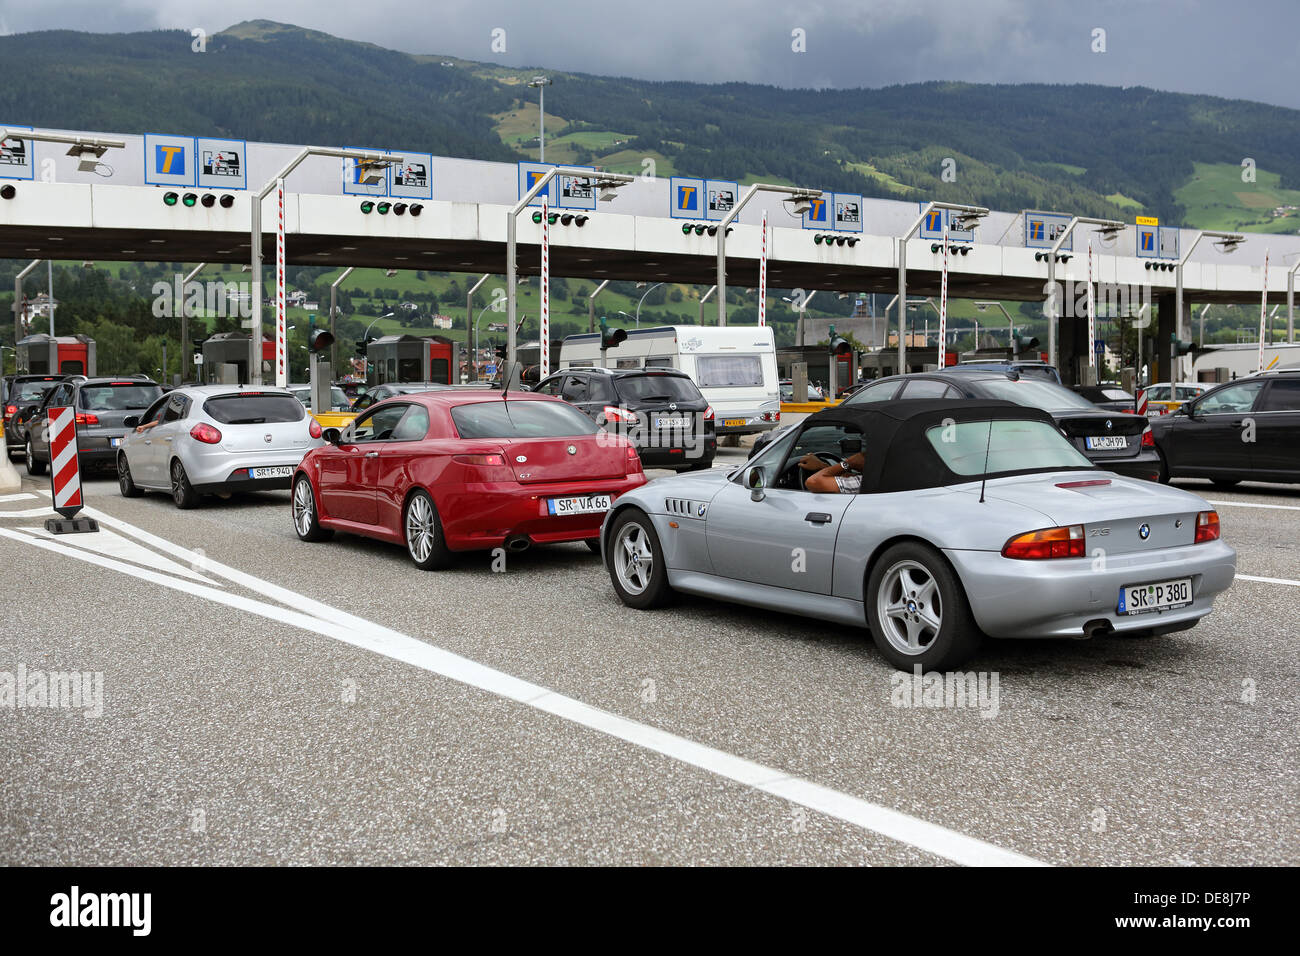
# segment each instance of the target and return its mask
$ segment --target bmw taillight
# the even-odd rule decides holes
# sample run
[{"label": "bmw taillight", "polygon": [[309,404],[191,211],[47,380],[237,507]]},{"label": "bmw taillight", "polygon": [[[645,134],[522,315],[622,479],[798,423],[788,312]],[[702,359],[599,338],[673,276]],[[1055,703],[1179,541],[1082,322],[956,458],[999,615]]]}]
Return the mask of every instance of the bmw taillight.
[{"label": "bmw taillight", "polygon": [[191,437],[198,441],[209,444],[216,444],[220,443],[222,439],[222,435],[220,431],[208,423],[199,423],[194,426],[189,433]]},{"label": "bmw taillight", "polygon": [[1148,425],[1141,436],[1141,448],[1155,448],[1154,436],[1151,428]]},{"label": "bmw taillight", "polygon": [[706,421],[710,421],[715,419],[715,411],[710,404],[706,409],[702,418]]},{"label": "bmw taillight", "polygon": [[78,425],[99,425],[99,420],[97,415],[86,413],[79,413],[75,415],[75,423]]},{"label": "bmw taillight", "polygon": [[323,430],[319,422],[315,418],[310,418],[309,423],[309,434],[312,439],[320,439],[323,433]]},{"label": "bmw taillight", "polygon": [[14,415],[17,411],[17,406],[13,405],[7,405],[5,408],[5,417],[10,417]]},{"label": "bmw taillight", "polygon": [[1028,560],[1081,557],[1086,556],[1086,545],[1083,525],[1073,525],[1032,531],[1009,539],[1001,551],[1003,557]]},{"label": "bmw taillight", "polygon": [[636,424],[639,420],[636,413],[625,408],[606,405],[603,410],[603,413],[606,423],[610,422],[628,424]]},{"label": "bmw taillight", "polygon": [[1204,511],[1197,514],[1194,543],[1198,543],[1219,540],[1221,533],[1219,516],[1216,511]]}]

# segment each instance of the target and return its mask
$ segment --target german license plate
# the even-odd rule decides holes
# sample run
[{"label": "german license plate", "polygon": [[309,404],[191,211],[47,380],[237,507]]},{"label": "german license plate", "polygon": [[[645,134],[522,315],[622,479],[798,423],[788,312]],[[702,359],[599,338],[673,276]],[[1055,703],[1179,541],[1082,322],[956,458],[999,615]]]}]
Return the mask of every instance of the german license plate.
[{"label": "german license plate", "polygon": [[657,417],[655,420],[655,426],[660,429],[679,430],[689,429],[691,426],[691,419],[687,417]]},{"label": "german license plate", "polygon": [[110,448],[116,448],[120,446],[122,438],[118,437],[108,439]]},{"label": "german license plate", "polygon": [[293,472],[292,466],[272,466],[268,467],[253,468],[249,469],[250,477],[254,479],[287,478],[292,476]]},{"label": "german license plate", "polygon": [[725,427],[744,427],[747,423],[745,419],[725,419],[723,423]]},{"label": "german license plate", "polygon": [[1123,436],[1101,436],[1099,437],[1088,437],[1086,440],[1086,447],[1091,450],[1124,450],[1127,446],[1127,439]]},{"label": "german license plate", "polygon": [[1133,615],[1181,607],[1192,604],[1191,585],[1191,578],[1183,578],[1156,583],[1139,585],[1125,586],[1120,589],[1117,609],[1119,614]]},{"label": "german license plate", "polygon": [[548,514],[555,516],[562,516],[604,512],[609,510],[611,502],[609,494],[547,499]]}]

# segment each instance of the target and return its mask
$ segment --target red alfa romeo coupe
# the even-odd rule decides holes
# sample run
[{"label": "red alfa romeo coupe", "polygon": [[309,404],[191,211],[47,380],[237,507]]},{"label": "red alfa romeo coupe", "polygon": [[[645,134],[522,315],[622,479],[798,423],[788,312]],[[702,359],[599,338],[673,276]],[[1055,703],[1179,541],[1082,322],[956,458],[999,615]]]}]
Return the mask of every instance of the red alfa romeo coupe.
[{"label": "red alfa romeo coupe", "polygon": [[598,553],[600,528],[606,512],[619,496],[647,482],[636,449],[628,440],[600,429],[591,419],[560,399],[535,394],[448,390],[399,395],[372,406],[342,430],[325,429],[326,445],[307,452],[293,477],[292,514],[297,535],[304,541],[326,540],[337,530],[404,544],[416,566],[428,571],[445,565],[451,552],[503,547],[519,552],[533,543],[584,541]]}]

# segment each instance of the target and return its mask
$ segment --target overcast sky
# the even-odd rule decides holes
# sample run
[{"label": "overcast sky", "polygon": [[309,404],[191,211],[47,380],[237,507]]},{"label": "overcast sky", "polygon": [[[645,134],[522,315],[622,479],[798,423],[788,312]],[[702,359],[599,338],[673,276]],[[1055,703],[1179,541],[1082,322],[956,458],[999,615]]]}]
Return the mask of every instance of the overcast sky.
[{"label": "overcast sky", "polygon": [[[739,81],[803,87],[872,87],[927,80],[987,82],[1090,82],[1239,97],[1300,108],[1300,0],[794,0],[655,0],[601,4],[606,13],[594,14],[595,5],[569,0],[527,4],[521,0],[237,0],[64,0],[54,3],[0,0],[0,34],[63,28],[107,32],[200,27],[212,34],[243,19],[273,19],[409,52],[452,55],[516,66],[698,82]],[[505,52],[493,52],[493,30],[505,29]],[[803,30],[806,52],[793,52],[794,30]]]}]

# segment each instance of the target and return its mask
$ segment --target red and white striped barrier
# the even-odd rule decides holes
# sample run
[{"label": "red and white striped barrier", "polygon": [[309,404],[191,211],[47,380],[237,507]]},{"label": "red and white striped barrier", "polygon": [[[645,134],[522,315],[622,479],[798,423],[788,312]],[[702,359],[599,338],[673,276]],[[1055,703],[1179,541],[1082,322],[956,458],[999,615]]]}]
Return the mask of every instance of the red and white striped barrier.
[{"label": "red and white striped barrier", "polygon": [[542,203],[542,221],[540,311],[539,352],[539,378],[545,378],[549,373],[549,205],[547,197],[543,194]]},{"label": "red and white striped barrier", "polygon": [[768,215],[764,208],[762,219],[762,229],[758,309],[758,325],[763,328],[766,324],[767,272]]},{"label": "red and white striped barrier", "polygon": [[1145,390],[1139,392],[1136,402],[1135,412],[1139,415],[1146,415],[1148,410],[1148,397]]},{"label": "red and white striped barrier", "polygon": [[285,249],[285,182],[281,178],[277,183],[277,203],[278,207],[276,249],[276,326],[275,349],[276,359],[275,380],[277,388],[287,387],[286,342],[286,272]]},{"label": "red and white striped barrier", "polygon": [[51,484],[54,510],[66,520],[50,519],[46,522],[47,529],[55,533],[62,533],[99,530],[93,519],[74,519],[83,506],[83,501],[79,470],[78,447],[74,409],[70,406],[50,408],[47,413]]},{"label": "red and white striped barrier", "polygon": [[946,340],[948,285],[948,251],[949,241],[948,218],[945,212],[942,236],[942,251],[941,288],[939,312],[938,343],[938,366],[941,370],[946,368]]}]

